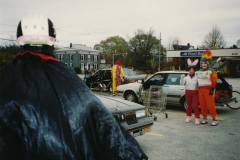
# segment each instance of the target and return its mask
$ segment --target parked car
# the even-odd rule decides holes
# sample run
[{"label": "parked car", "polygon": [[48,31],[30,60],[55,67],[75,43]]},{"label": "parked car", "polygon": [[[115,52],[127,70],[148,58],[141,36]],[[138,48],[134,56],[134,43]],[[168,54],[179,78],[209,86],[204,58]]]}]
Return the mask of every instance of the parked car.
[{"label": "parked car", "polygon": [[142,135],[145,133],[150,131],[153,124],[153,120],[148,117],[148,112],[146,111],[144,106],[139,104],[120,99],[118,99],[110,97],[98,95],[96,95],[104,105],[105,105],[115,118],[117,122],[121,124],[131,135],[135,136]]},{"label": "parked car", "polygon": [[[186,74],[189,72],[185,71],[162,71],[156,73],[141,83],[130,84],[122,85],[118,87],[118,92],[122,93],[124,98],[125,99],[129,101],[140,103],[143,103],[144,98],[143,94],[145,90],[149,89],[151,85],[155,85],[160,86],[167,88],[167,104],[170,105],[180,105],[185,108],[187,107],[186,101],[184,93],[185,93],[185,87],[182,85],[180,85],[180,79],[182,74]],[[211,64],[211,68],[215,69],[218,73],[218,78],[216,88],[216,93],[220,93],[216,95],[215,102],[217,107],[218,106],[222,106],[226,105],[231,108],[230,103],[235,102],[237,102],[236,97],[232,96],[232,88],[233,86],[228,83],[221,74],[221,69],[228,63],[232,61],[236,61],[236,60],[240,61],[239,59],[226,57],[222,57]]]},{"label": "parked car", "polygon": [[[105,90],[110,91],[111,85],[111,68],[106,68],[108,69],[100,69],[96,71],[93,75],[89,74],[87,74],[84,78],[85,81],[87,85],[87,86],[91,87],[89,86],[94,82],[101,82],[105,84],[106,88]],[[134,83],[135,82],[143,80],[146,77],[136,74],[132,69],[124,68],[123,67],[124,75],[124,82],[122,84]]]}]

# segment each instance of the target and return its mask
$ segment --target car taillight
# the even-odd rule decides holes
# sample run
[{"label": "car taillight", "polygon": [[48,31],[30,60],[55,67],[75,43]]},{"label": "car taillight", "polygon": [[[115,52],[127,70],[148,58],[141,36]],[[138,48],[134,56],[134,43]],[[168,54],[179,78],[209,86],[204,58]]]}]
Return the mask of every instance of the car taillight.
[{"label": "car taillight", "polygon": [[130,80],[129,83],[135,83],[137,81],[135,80]]},{"label": "car taillight", "polygon": [[232,96],[232,85],[229,85],[229,93],[228,93],[231,98]]}]

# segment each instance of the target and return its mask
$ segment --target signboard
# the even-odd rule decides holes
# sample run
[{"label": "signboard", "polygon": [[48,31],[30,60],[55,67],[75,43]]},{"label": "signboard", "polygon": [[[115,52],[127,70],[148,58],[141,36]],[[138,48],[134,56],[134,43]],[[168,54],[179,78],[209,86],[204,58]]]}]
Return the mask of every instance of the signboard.
[{"label": "signboard", "polygon": [[203,52],[204,51],[186,51],[184,52],[180,52],[180,56],[188,56],[186,57],[193,56],[197,56],[201,57],[201,56]]}]

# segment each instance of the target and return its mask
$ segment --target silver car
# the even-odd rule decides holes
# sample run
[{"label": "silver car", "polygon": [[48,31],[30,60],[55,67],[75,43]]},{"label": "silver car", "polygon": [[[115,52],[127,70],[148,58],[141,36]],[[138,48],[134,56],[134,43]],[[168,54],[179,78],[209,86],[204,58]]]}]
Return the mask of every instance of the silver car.
[{"label": "silver car", "polygon": [[118,92],[123,93],[124,100],[125,99],[134,102],[143,103],[144,97],[144,91],[150,88],[150,86],[154,85],[161,86],[165,88],[167,93],[167,104],[179,105],[180,104],[184,107],[186,107],[184,92],[184,88],[186,88],[182,85],[180,85],[180,79],[182,74],[186,74],[189,72],[183,71],[161,71],[163,72],[158,72],[151,76],[146,80],[145,79],[143,83],[134,83],[130,84],[122,85],[118,87]]}]

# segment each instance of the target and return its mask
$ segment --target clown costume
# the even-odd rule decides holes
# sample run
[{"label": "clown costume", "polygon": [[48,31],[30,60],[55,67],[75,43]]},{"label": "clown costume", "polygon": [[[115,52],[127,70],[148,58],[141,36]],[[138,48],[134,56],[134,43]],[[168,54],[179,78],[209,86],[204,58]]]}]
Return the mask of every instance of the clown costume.
[{"label": "clown costume", "polygon": [[114,66],[113,66],[111,71],[112,75],[112,93],[114,97],[115,95],[115,91],[117,90],[117,86],[121,85],[121,83],[124,79],[124,74],[123,70],[121,66],[121,63],[118,61],[117,61]]},{"label": "clown costume", "polygon": [[213,123],[212,121],[211,125],[214,126],[218,125],[218,122],[216,118],[217,116],[215,104],[215,89],[217,81],[217,72],[213,69],[209,67],[210,65],[210,59],[212,59],[212,56],[211,51],[207,50],[205,50],[202,55],[201,62],[201,67],[203,68],[196,72],[198,77],[199,100],[202,116],[203,114],[203,119],[201,122],[201,124],[206,124],[208,123],[207,119],[208,113],[208,111],[213,119]]}]

